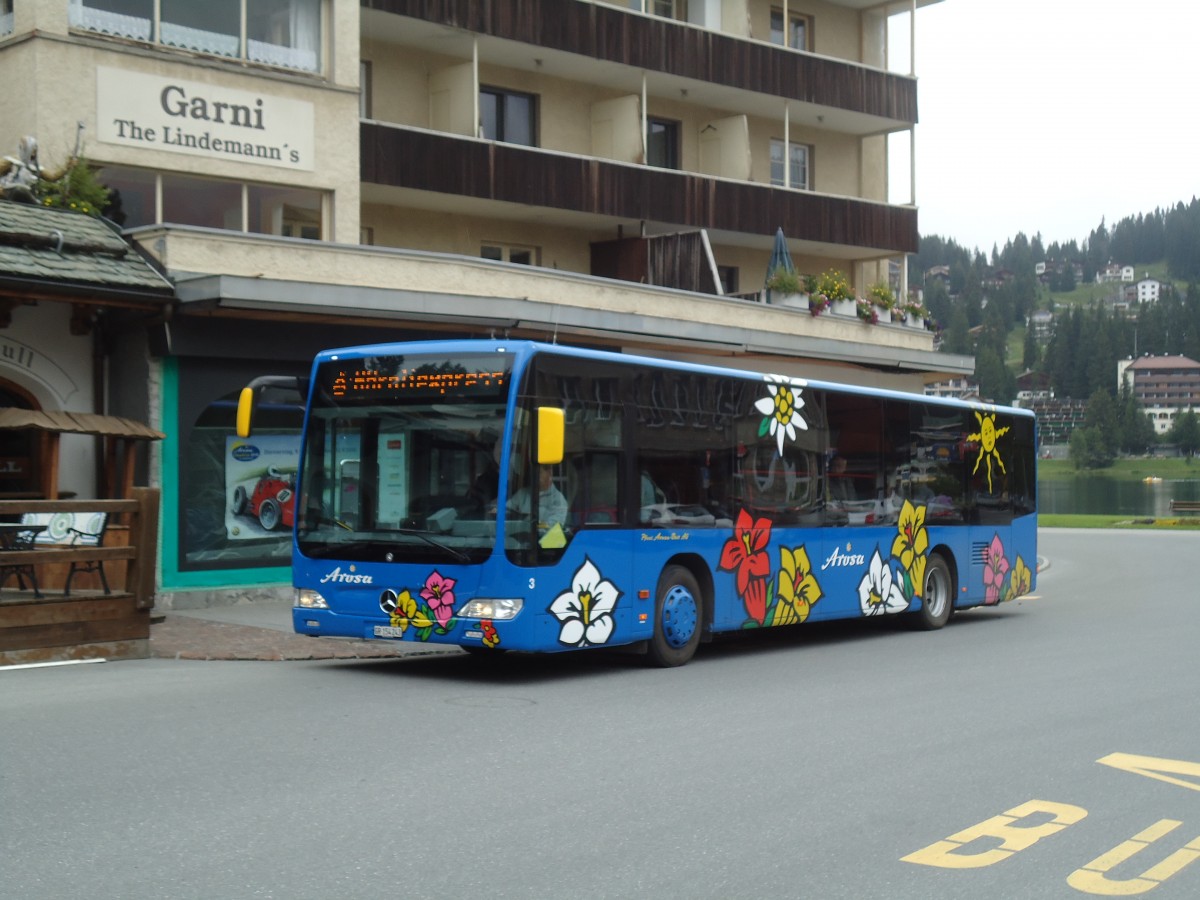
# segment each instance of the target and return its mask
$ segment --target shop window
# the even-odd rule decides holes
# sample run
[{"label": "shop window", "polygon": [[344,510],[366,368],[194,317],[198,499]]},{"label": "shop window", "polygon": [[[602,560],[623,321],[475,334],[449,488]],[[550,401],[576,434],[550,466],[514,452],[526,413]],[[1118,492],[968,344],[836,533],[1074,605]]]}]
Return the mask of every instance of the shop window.
[{"label": "shop window", "polygon": [[479,97],[480,103],[481,137],[487,139],[536,147],[536,118],[537,98],[533,95],[492,87],[481,87]]},{"label": "shop window", "polygon": [[680,169],[680,122],[656,118],[647,118],[647,163],[652,166],[671,169]]},{"label": "shop window", "polygon": [[[248,371],[232,372],[230,363],[189,360],[181,365],[179,428],[179,518],[179,566],[181,571],[287,565],[291,557],[291,532],[304,400],[296,393],[268,393],[259,406],[254,437],[248,440],[238,439],[233,429],[239,388],[226,389],[244,383],[256,374]],[[206,402],[214,389],[220,393]]]}]

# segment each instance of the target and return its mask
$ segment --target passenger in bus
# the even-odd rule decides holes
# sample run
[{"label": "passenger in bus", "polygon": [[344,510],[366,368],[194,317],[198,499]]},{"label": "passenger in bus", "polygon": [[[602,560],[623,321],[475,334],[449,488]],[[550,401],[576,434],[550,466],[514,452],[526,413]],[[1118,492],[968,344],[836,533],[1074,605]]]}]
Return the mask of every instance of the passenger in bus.
[{"label": "passenger in bus", "polygon": [[[566,524],[568,513],[568,503],[561,491],[554,485],[552,469],[548,466],[541,466],[538,473],[539,483],[538,516],[539,529],[547,529],[557,525],[562,526]],[[522,487],[510,499],[506,508],[510,514],[528,515],[530,511],[530,492],[528,487]]]},{"label": "passenger in bus", "polygon": [[851,478],[846,474],[847,464],[845,457],[837,456],[831,462],[829,473],[829,496],[832,501],[841,502],[857,499]]}]

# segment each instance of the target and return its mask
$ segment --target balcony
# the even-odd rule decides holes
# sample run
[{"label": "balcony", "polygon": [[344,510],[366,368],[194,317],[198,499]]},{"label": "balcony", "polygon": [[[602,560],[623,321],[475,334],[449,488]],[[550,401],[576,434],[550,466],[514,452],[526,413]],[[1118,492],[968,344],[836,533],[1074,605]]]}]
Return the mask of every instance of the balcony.
[{"label": "balcony", "polygon": [[471,0],[362,0],[362,33],[385,43],[438,48],[439,53],[471,59],[473,38],[480,38],[480,57],[503,65],[616,88],[629,88],[629,72],[648,72],[651,91],[678,97],[681,90],[688,90],[693,102],[755,115],[780,116],[785,103],[796,121],[817,121],[818,114],[825,127],[860,136],[907,129],[917,122],[917,89],[915,79],[860,64],[802,52],[657,17],[631,13],[618,7],[575,0],[495,0],[482,4]]},{"label": "balcony", "polygon": [[846,258],[917,252],[919,241],[916,209],[843,197],[788,190],[755,183],[719,179],[698,174],[634,165],[375,122],[361,123],[361,179],[365,185],[470,198],[485,203],[516,204],[573,214],[581,228],[641,221],[664,229],[705,228],[718,235],[771,235],[781,225],[789,238],[814,245],[829,255]]}]

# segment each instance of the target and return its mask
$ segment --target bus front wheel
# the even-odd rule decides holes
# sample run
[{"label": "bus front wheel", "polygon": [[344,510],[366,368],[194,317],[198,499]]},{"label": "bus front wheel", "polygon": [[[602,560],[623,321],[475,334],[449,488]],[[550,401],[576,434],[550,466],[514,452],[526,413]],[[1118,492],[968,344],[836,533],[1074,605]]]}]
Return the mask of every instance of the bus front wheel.
[{"label": "bus front wheel", "polygon": [[915,614],[915,621],[919,628],[926,630],[937,630],[946,624],[952,613],[954,598],[954,580],[949,566],[941,555],[935,553],[930,556],[927,562],[920,608]]},{"label": "bus front wheel", "polygon": [[661,667],[671,667],[685,664],[692,658],[700,642],[703,624],[703,603],[700,588],[694,576],[687,568],[680,566],[667,566],[660,575],[656,595],[654,632],[649,644],[649,657],[654,664]]}]

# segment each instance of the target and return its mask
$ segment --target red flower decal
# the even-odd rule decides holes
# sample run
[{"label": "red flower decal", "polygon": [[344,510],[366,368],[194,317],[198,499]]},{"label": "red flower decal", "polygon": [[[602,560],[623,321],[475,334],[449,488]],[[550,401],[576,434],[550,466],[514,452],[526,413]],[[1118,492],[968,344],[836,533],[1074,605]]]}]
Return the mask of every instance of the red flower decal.
[{"label": "red flower decal", "polygon": [[764,518],[754,520],[744,508],[739,513],[733,536],[723,547],[719,564],[719,569],[736,573],[737,591],[746,606],[747,612],[758,624],[762,624],[766,615],[767,584],[770,574],[770,562],[766,551],[770,540],[771,522]]}]

